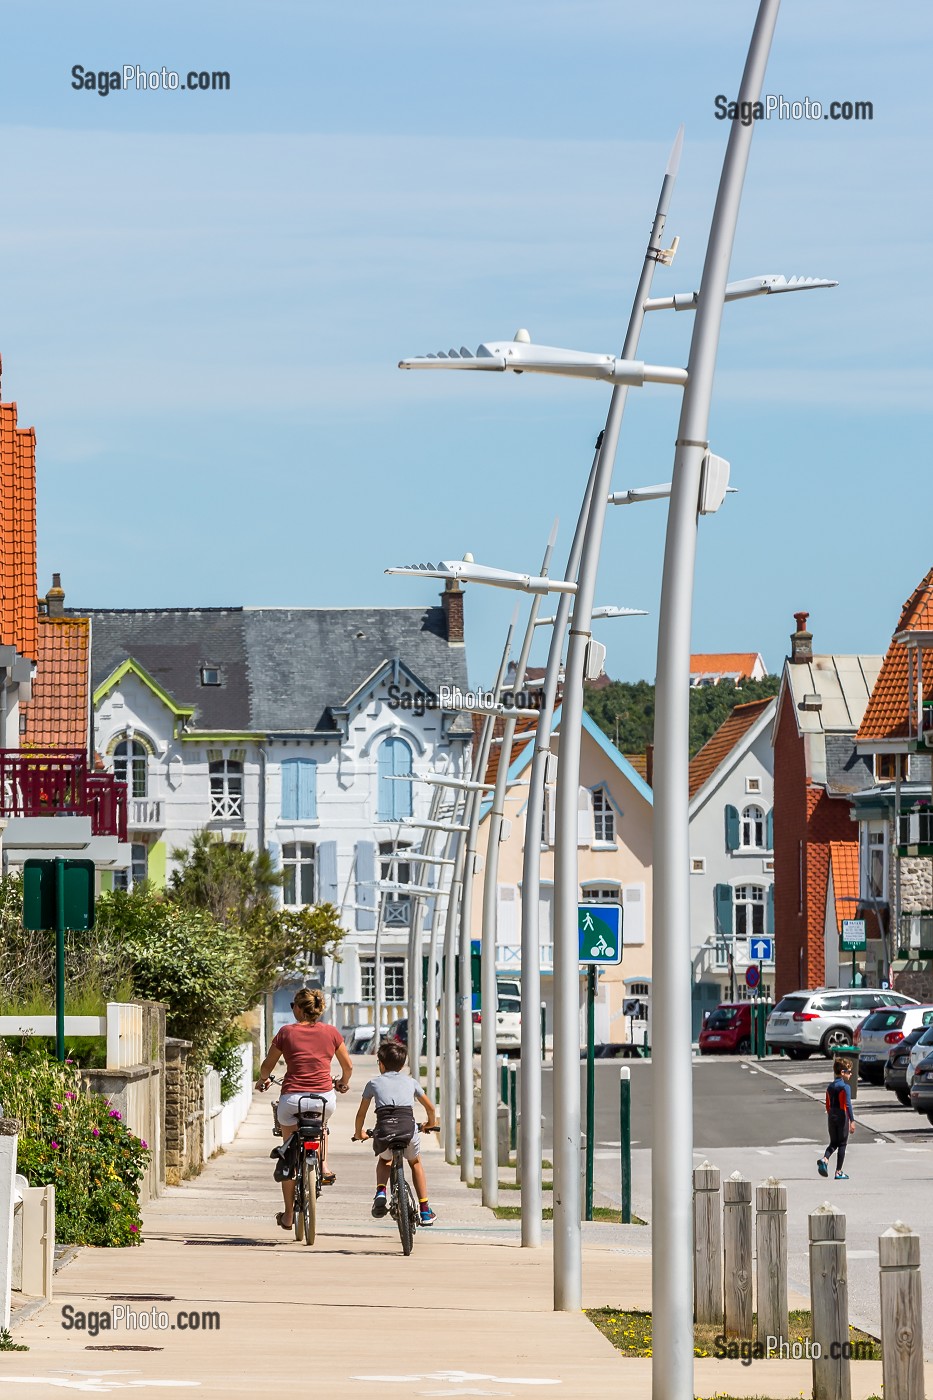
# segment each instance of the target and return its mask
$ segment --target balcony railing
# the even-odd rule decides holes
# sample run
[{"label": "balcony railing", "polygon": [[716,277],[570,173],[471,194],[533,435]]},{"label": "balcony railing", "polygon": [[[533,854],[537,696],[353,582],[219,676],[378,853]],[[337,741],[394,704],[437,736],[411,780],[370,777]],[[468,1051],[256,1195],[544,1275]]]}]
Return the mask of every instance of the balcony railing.
[{"label": "balcony railing", "polygon": [[131,830],[141,830],[160,829],[164,826],[163,813],[163,804],[160,799],[135,797],[129,799],[128,825]]},{"label": "balcony railing", "polygon": [[7,818],[26,817],[87,816],[91,818],[92,834],[116,836],[125,843],[127,836],[127,791],[125,783],[116,781],[112,774],[95,774],[89,770],[86,753],[79,749],[37,748],[25,750],[0,749],[0,815]]},{"label": "balcony railing", "polygon": [[901,812],[899,819],[898,842],[899,854],[929,855],[933,849],[933,809],[929,806],[919,807]]}]

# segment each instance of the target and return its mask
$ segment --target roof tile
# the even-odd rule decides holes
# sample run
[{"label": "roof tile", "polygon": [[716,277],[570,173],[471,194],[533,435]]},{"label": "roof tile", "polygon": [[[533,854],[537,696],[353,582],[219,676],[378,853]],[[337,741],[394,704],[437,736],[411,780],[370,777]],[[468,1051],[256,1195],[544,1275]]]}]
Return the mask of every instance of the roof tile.
[{"label": "roof tile", "polygon": [[23,718],[21,741],[23,747],[44,746],[59,746],[85,749],[88,741],[90,621],[85,618],[41,616],[37,623],[38,660],[31,701],[21,706]]},{"label": "roof tile", "polygon": [[696,794],[764,712],[776,703],[773,696],[760,699],[735,706],[729,716],[690,762],[689,775],[689,793],[690,799]]},{"label": "roof tile", "polygon": [[[933,699],[933,649],[906,646],[904,642],[892,639],[868,703],[857,737],[858,742],[907,738],[909,730],[910,699],[908,695],[909,681],[909,652],[919,650],[922,660],[924,700]],[[894,636],[898,637],[912,632],[933,633],[933,569],[931,569],[904,605]]]}]

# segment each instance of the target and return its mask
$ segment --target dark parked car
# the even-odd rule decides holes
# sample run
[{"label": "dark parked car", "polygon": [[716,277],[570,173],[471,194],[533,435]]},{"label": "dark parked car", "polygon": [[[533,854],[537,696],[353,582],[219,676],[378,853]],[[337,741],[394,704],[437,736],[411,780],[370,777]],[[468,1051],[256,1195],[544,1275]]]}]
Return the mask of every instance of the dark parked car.
[{"label": "dark parked car", "polygon": [[884,1087],[895,1094],[899,1102],[906,1107],[911,1107],[910,1092],[907,1082],[907,1070],[909,1065],[911,1049],[925,1032],[927,1028],[920,1026],[909,1032],[900,1043],[893,1046],[888,1055],[884,1070]]},{"label": "dark parked car", "polygon": [[748,1054],[751,1050],[751,1003],[747,1002],[723,1003],[711,1012],[699,1034],[698,1041],[700,1054],[731,1053]]},{"label": "dark parked car", "polygon": [[[398,1040],[407,1047],[408,1043],[408,1018],[400,1018],[390,1025],[387,1034],[387,1038]],[[439,1052],[440,1044],[440,1027],[439,1022],[436,1026],[436,1047]],[[422,1037],[422,1054],[426,1049],[426,1031]]]},{"label": "dark parked car", "polygon": [[929,1054],[916,1066],[910,1090],[910,1103],[912,1108],[919,1113],[925,1113],[929,1121],[933,1124],[933,1054]]}]

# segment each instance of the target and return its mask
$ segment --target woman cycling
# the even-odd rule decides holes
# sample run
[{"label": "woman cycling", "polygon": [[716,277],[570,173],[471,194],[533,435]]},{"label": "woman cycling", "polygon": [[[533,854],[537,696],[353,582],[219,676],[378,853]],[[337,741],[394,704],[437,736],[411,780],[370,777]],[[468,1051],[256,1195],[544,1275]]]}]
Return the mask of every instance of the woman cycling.
[{"label": "woman cycling", "polygon": [[[343,1094],[348,1089],[353,1067],[348,1051],[338,1028],[320,1021],[325,1008],[323,991],[301,989],[290,1004],[297,1021],[280,1029],[273,1039],[259,1071],[256,1087],[263,1092],[271,1082],[269,1076],[281,1056],[286,1062],[286,1072],[276,1113],[285,1145],[297,1126],[299,1100],[310,1092],[325,1099],[324,1122],[333,1114],[336,1098],[331,1062],[335,1056],[342,1072],[335,1089]],[[281,1183],[285,1209],[276,1216],[277,1223],[286,1231],[293,1228],[295,1179],[283,1179]],[[325,1133],[322,1145],[323,1184],[332,1185],[336,1178],[327,1168],[327,1137]]]}]

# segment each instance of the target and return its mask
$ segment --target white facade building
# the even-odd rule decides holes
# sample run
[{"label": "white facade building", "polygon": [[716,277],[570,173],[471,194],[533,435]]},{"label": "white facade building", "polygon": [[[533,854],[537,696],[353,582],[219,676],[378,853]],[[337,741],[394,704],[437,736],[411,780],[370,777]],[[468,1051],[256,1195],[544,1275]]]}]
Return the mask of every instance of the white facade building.
[{"label": "white facade building", "polygon": [[[337,907],[348,932],[339,962],[324,971],[325,990],[334,995],[337,1024],[352,1025],[371,1016],[378,879],[389,872],[384,855],[399,842],[419,843],[421,832],[403,828],[405,817],[427,817],[431,789],[416,776],[445,768],[460,776],[468,759],[472,728],[465,717],[440,713],[435,700],[441,685],[467,687],[461,592],[447,589],[439,607],[377,609],[176,609],[160,611],[92,610],[95,746],[106,766],[128,782],[133,865],[121,882],[147,879],[163,885],[173,870],[172,850],[186,847],[199,829],[268,852],[283,871],[282,903],[292,907],[329,902]],[[383,1000],[388,1017],[407,997],[405,957],[410,906],[400,898],[387,906],[382,936]]]}]

